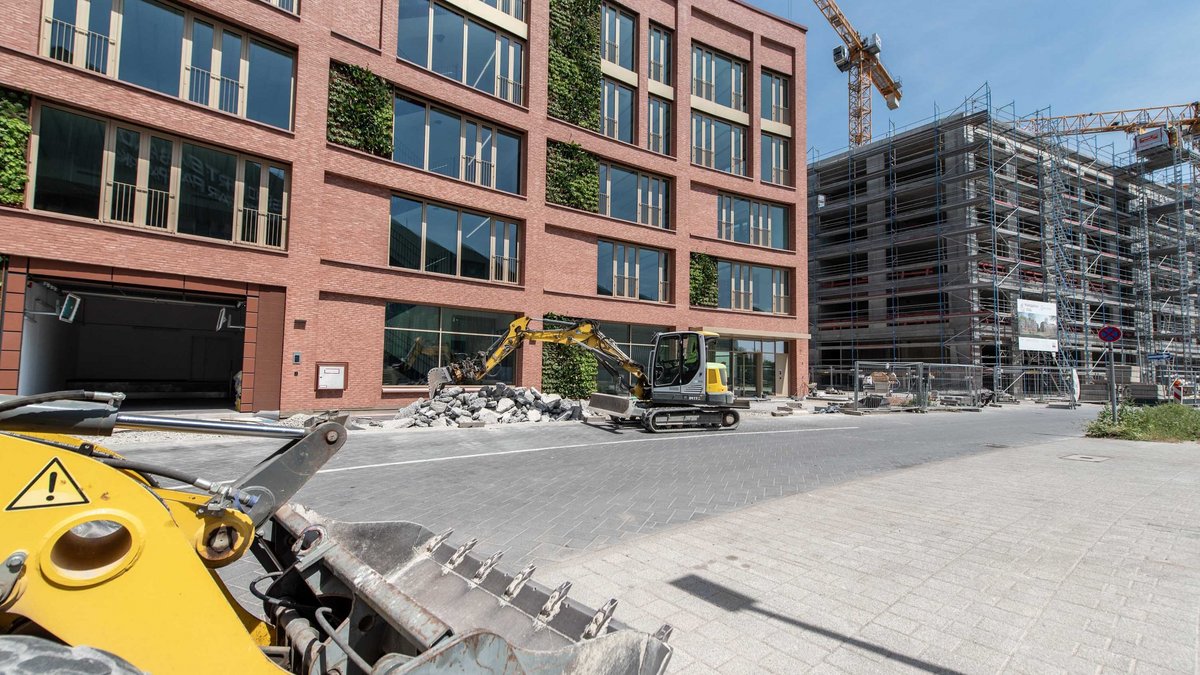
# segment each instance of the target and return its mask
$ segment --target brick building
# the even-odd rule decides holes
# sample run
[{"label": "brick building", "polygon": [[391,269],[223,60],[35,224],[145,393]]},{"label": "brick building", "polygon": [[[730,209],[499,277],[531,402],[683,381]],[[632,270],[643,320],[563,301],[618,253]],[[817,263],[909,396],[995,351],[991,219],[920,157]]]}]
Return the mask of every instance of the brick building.
[{"label": "brick building", "polygon": [[[486,348],[515,316],[550,313],[597,318],[611,336],[642,359],[655,330],[699,327],[721,333],[720,353],[740,394],[793,394],[808,378],[806,287],[805,209],[804,28],[733,0],[629,0],[625,2],[490,0],[209,0],[0,0],[0,87],[5,98],[4,170],[24,156],[29,179],[24,188],[0,185],[0,254],[4,255],[0,394],[67,388],[121,389],[144,398],[229,399],[234,374],[241,372],[242,410],[387,407],[419,395],[424,373],[453,355]],[[501,368],[495,378],[527,385],[541,382],[540,346],[530,344]],[[344,382],[317,383],[322,364],[344,366]],[[26,147],[18,127],[24,118],[32,128]]]}]

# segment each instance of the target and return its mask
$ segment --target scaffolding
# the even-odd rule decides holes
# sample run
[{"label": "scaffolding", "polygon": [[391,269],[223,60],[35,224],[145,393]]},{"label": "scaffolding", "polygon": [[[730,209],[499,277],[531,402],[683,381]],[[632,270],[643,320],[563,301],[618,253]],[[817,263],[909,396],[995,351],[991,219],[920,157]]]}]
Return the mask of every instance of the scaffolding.
[{"label": "scaffolding", "polygon": [[[1200,310],[1196,288],[1197,157],[1183,142],[1148,153],[1119,153],[1090,136],[1034,136],[1020,130],[1014,104],[995,107],[987,84],[953,110],[888,133],[871,144],[822,158],[813,153],[809,165],[810,304],[813,371],[851,369],[856,361],[925,362],[982,366],[988,387],[1013,394],[1066,395],[1072,368],[1084,384],[1105,377],[1106,347],[1094,334],[1104,324],[1120,325],[1127,336],[1113,348],[1122,379],[1133,382],[1162,380],[1164,368],[1189,369],[1200,365],[1196,326]],[[1053,303],[1058,307],[1057,351],[1018,350],[1016,304],[1021,299]],[[1172,354],[1170,367],[1148,358],[1153,354]]]}]

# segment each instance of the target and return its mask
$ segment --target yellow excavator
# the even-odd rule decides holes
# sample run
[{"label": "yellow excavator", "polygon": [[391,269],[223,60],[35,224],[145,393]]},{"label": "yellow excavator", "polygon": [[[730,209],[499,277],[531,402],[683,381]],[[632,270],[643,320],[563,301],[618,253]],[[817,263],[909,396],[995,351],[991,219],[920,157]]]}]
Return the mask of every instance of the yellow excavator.
[{"label": "yellow excavator", "polygon": [[[73,391],[0,399],[0,651],[0,671],[6,675],[53,673],[276,673],[357,675],[457,673],[533,674],[576,673],[659,675],[671,657],[668,624],[652,635],[631,630],[614,619],[615,598],[595,611],[568,598],[569,581],[550,589],[532,581],[533,565],[511,574],[499,565],[501,553],[475,554],[475,538],[452,546],[449,531],[439,535],[411,521],[341,523],[289,501],[347,441],[347,430],[338,419],[322,421],[307,429],[120,413],[121,394]],[[235,481],[216,481],[178,465],[196,466],[185,445],[163,462],[133,460],[71,435],[106,436],[120,428],[276,438],[286,443]],[[245,610],[217,571],[251,553],[262,570],[240,593],[260,604],[253,612]],[[247,564],[238,576],[255,571]]]},{"label": "yellow excavator", "polygon": [[[682,431],[691,429],[734,430],[740,422],[739,409],[749,408],[748,402],[736,399],[727,386],[726,365],[708,361],[714,353],[718,334],[705,331],[680,331],[659,333],[655,337],[649,367],[644,367],[626,354],[614,341],[599,330],[598,322],[586,319],[569,321],[541,319],[542,328],[530,327],[535,318],[521,317],[511,323],[506,334],[499,337],[489,349],[428,371],[429,397],[434,398],[445,383],[466,384],[480,382],[498,367],[503,360],[527,342],[578,345],[588,350],[629,391],[630,397],[598,393],[589,398],[589,407],[605,412],[618,421],[637,420],[649,432]],[[626,385],[622,371],[632,377],[633,386]]]}]

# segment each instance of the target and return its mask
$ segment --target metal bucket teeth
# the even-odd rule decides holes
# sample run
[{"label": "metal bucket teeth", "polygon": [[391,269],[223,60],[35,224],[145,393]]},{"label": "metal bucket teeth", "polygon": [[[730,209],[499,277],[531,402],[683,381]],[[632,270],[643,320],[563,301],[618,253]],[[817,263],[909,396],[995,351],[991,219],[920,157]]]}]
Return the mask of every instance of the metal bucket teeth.
[{"label": "metal bucket teeth", "polygon": [[[552,591],[532,580],[533,564],[514,574],[499,566],[500,552],[484,557],[474,553],[474,538],[455,548],[448,543],[449,532],[436,536],[425,527],[408,522],[347,523],[326,519],[300,506],[287,504],[273,518],[294,536],[313,523],[323,525],[328,533],[320,564],[345,586],[361,596],[422,653],[402,671],[407,672],[432,652],[442,653],[442,658],[458,658],[477,649],[494,650],[498,640],[523,663],[531,653],[540,653],[574,673],[662,673],[672,651],[664,642],[668,632],[653,636],[633,631],[613,618],[615,599],[597,611],[566,599],[572,584],[565,581]],[[319,597],[323,589],[312,587],[328,575],[314,574],[304,580]],[[558,668],[543,671],[539,666],[535,672],[558,672]]]}]

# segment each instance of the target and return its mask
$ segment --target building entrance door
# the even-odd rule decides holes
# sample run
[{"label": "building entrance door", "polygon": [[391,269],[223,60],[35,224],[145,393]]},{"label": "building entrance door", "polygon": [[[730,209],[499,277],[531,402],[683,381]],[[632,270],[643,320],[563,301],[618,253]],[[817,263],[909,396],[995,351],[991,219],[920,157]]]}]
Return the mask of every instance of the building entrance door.
[{"label": "building entrance door", "polygon": [[736,397],[761,397],[763,392],[763,361],[761,352],[734,352],[734,359],[733,388]]}]

